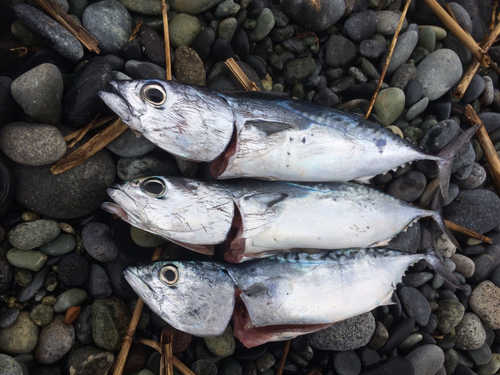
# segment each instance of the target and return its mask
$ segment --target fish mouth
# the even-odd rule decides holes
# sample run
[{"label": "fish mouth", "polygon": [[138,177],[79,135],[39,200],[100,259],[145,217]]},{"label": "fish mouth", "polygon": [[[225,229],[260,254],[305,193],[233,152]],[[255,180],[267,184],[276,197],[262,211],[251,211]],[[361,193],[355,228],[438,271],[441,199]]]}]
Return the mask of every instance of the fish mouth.
[{"label": "fish mouth", "polygon": [[118,217],[124,221],[129,222],[129,218],[127,212],[117,204],[109,202],[104,202],[101,204],[101,208],[106,211],[113,214],[117,215]]},{"label": "fish mouth", "polygon": [[99,96],[109,108],[115,112],[122,120],[122,121],[135,130],[139,130],[142,128],[140,120],[137,115],[137,111],[132,107],[126,97],[122,94],[121,85],[119,82],[112,81],[108,83],[109,91],[99,91],[98,94]]},{"label": "fish mouth", "polygon": [[[116,215],[121,219],[128,223],[132,225],[137,226],[139,221],[135,218],[133,211],[133,207],[137,207],[137,205],[133,199],[117,185],[118,186],[113,186],[107,189],[107,194],[117,203],[105,202],[101,204],[101,208],[106,211]],[[130,209],[125,210],[122,206],[130,207]]]},{"label": "fish mouth", "polygon": [[150,287],[143,281],[138,273],[138,269],[132,266],[128,266],[123,272],[123,274],[126,280],[132,288],[145,302],[149,301],[150,302],[155,300],[153,293]]}]

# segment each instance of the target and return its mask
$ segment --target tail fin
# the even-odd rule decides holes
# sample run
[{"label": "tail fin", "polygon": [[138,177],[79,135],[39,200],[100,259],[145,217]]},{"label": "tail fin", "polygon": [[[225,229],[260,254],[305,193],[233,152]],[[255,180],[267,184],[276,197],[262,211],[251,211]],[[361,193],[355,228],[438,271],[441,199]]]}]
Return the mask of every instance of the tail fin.
[{"label": "tail fin", "polygon": [[425,259],[429,267],[435,271],[453,286],[459,289],[465,289],[460,283],[453,273],[446,267],[432,245],[432,235],[429,230],[427,226],[423,226],[422,230],[422,234],[421,247],[422,251],[425,255],[424,259]]},{"label": "tail fin", "polygon": [[464,144],[470,140],[470,139],[481,125],[482,124],[476,124],[470,128],[462,134],[457,137],[439,152],[437,156],[441,159],[436,161],[438,170],[439,183],[441,192],[444,198],[447,198],[448,191],[452,166],[453,162],[453,158]]},{"label": "tail fin", "polygon": [[459,249],[461,249],[460,246],[446,225],[442,217],[442,196],[438,190],[437,190],[431,204],[431,208],[433,209],[434,213],[431,217],[441,230],[448,238],[453,244],[453,245]]}]

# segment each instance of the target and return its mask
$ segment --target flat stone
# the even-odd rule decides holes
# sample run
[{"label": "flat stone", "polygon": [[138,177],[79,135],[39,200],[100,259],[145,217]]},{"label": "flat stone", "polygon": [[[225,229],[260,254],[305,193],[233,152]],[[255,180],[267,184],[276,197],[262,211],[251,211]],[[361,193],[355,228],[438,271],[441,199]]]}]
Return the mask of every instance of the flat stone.
[{"label": "flat stone", "polygon": [[465,313],[463,318],[459,324],[455,328],[455,347],[459,349],[466,350],[470,350],[479,349],[484,343],[486,339],[486,333],[480,319],[476,314],[472,313]]},{"label": "flat stone", "polygon": [[83,346],[71,352],[68,358],[66,366],[70,375],[106,375],[113,364],[115,356],[111,352],[92,346]]},{"label": "flat stone", "polygon": [[376,40],[372,39],[365,39],[360,42],[360,53],[363,57],[376,59],[380,57],[385,54],[387,48],[386,44]]},{"label": "flat stone", "polygon": [[34,273],[31,283],[25,287],[20,290],[17,297],[19,302],[22,303],[29,301],[31,298],[35,297],[38,292],[40,291],[43,286],[50,269],[48,266],[46,266]]},{"label": "flat stone", "polygon": [[[387,74],[390,75],[395,72],[398,67],[407,62],[416,45],[418,41],[418,31],[417,25],[413,24],[408,27],[407,31],[403,33],[399,36],[390,61],[389,65],[387,69]],[[382,70],[388,55],[388,50],[384,56],[381,61],[380,70]]]},{"label": "flat stone", "polygon": [[429,103],[429,98],[425,97],[408,109],[408,111],[406,115],[405,114],[405,118],[408,122],[412,120],[423,112],[427,107]]},{"label": "flat stone", "polygon": [[471,17],[469,14],[466,9],[456,2],[450,2],[450,7],[454,15],[457,22],[461,27],[463,30],[470,34],[472,33],[473,26],[472,25]]},{"label": "flat stone", "polygon": [[217,31],[217,37],[220,38],[225,38],[231,43],[238,26],[237,21],[235,18],[231,17],[225,19],[220,22]]},{"label": "flat stone", "polygon": [[240,10],[241,6],[237,4],[232,0],[225,0],[220,3],[217,6],[214,12],[215,17],[221,18],[225,18],[229,16],[234,15]]},{"label": "flat stone", "polygon": [[31,320],[27,311],[21,311],[18,317],[14,323],[8,327],[0,329],[0,351],[8,354],[15,355],[29,353],[34,349],[37,344],[39,333],[38,326]]},{"label": "flat stone", "polygon": [[92,306],[87,304],[81,311],[74,324],[75,328],[75,333],[78,340],[82,345],[89,345],[93,344],[92,331]]},{"label": "flat stone", "polygon": [[349,18],[344,24],[344,27],[349,38],[353,40],[358,42],[371,37],[376,33],[377,27],[377,17],[375,12],[371,10],[367,10],[358,13]]},{"label": "flat stone", "polygon": [[460,180],[455,177],[454,180],[455,184],[461,189],[465,189],[469,190],[477,188],[483,184],[487,176],[486,171],[479,163],[475,162],[470,166],[470,172],[469,176],[464,179]]},{"label": "flat stone", "polygon": [[77,288],[72,288],[62,293],[57,297],[56,302],[53,306],[54,311],[57,313],[65,313],[70,307],[77,306],[81,305],[87,298],[87,294],[84,290]]},{"label": "flat stone", "polygon": [[495,286],[491,281],[487,280],[482,282],[473,290],[469,303],[471,308],[481,319],[488,327],[495,330],[500,328],[500,287]]},{"label": "flat stone", "polygon": [[470,82],[470,83],[461,100],[462,100],[463,103],[469,103],[480,96],[483,92],[485,88],[486,84],[484,80],[480,75],[476,74],[475,74]]},{"label": "flat stone", "polygon": [[361,369],[361,361],[359,357],[356,352],[351,350],[352,351],[342,351],[335,353],[333,362],[333,366],[336,371],[338,375],[356,375],[360,373]]},{"label": "flat stone", "polygon": [[64,315],[56,315],[52,322],[48,325],[41,329],[37,346],[34,351],[34,356],[39,363],[46,364],[50,364],[56,362],[64,356],[71,348],[75,342],[75,333],[73,325],[64,323]]},{"label": "flat stone", "polygon": [[37,271],[41,269],[45,264],[48,258],[47,255],[39,251],[31,250],[22,250],[15,248],[9,250],[6,256],[7,260],[15,267],[26,269],[33,271]]},{"label": "flat stone", "polygon": [[20,224],[13,228],[9,233],[9,242],[15,247],[22,250],[30,250],[44,245],[54,240],[59,235],[60,231],[58,223],[52,220],[41,219]]},{"label": "flat stone", "polygon": [[481,348],[474,350],[468,350],[467,353],[471,358],[476,366],[481,366],[486,364],[491,361],[492,357],[492,352],[490,346],[485,341],[485,343]]},{"label": "flat stone", "polygon": [[388,194],[396,198],[403,200],[407,202],[412,202],[416,200],[420,197],[424,190],[426,186],[426,179],[424,174],[420,172],[416,171],[411,171],[394,180],[389,186],[387,190]]},{"label": "flat stone", "polygon": [[386,360],[367,369],[362,372],[363,375],[377,375],[398,374],[402,374],[415,375],[415,370],[413,364],[409,361],[402,357],[391,357]]},{"label": "flat stone", "polygon": [[415,375],[435,375],[443,365],[445,361],[445,355],[442,349],[436,345],[423,345],[413,351],[409,354],[405,356],[405,359],[411,362],[415,369]]},{"label": "flat stone", "polygon": [[64,255],[74,250],[76,246],[76,241],[74,236],[70,234],[66,233],[62,233],[52,241],[44,245],[39,247],[40,251],[50,256],[57,256]]}]

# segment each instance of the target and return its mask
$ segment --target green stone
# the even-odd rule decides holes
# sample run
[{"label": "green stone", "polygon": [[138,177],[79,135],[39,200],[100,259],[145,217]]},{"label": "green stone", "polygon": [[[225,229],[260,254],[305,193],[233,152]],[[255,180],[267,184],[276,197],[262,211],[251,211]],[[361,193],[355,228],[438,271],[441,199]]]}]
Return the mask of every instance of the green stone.
[{"label": "green stone", "polygon": [[185,13],[181,13],[176,16],[169,24],[169,36],[172,47],[176,48],[182,46],[188,46],[194,41],[201,30],[201,25],[199,20],[195,17]]},{"label": "green stone", "polygon": [[92,305],[92,333],[93,339],[96,345],[104,349],[115,352],[121,348],[122,342],[129,325],[131,317],[129,310],[123,301],[115,296],[107,299],[95,299]]},{"label": "green stone", "polygon": [[71,235],[66,233],[62,233],[54,240],[47,244],[40,247],[39,250],[46,254],[50,256],[58,256],[66,254],[74,250],[76,246],[76,242],[75,237]]},{"label": "green stone", "polygon": [[53,306],[54,311],[57,313],[63,313],[67,311],[70,307],[75,306],[79,306],[84,302],[87,297],[87,291],[77,288],[72,288],[62,293],[57,297],[56,302]]},{"label": "green stone", "polygon": [[214,14],[217,18],[224,18],[231,15],[235,15],[240,9],[242,7],[238,4],[237,4],[232,0],[225,0],[219,4],[216,8]]},{"label": "green stone", "polygon": [[493,353],[490,362],[484,365],[480,366],[477,370],[477,374],[480,375],[489,375],[496,374],[500,368],[500,354],[496,353]]},{"label": "green stone", "polygon": [[491,361],[492,357],[492,352],[490,346],[486,343],[480,348],[475,350],[471,350],[467,351],[469,355],[477,367],[478,366],[485,365]]},{"label": "green stone", "polygon": [[377,350],[379,349],[384,345],[387,340],[389,336],[388,330],[387,329],[381,322],[377,321],[376,323],[376,327],[375,332],[371,340],[370,340],[369,344],[373,349]]},{"label": "green stone", "polygon": [[8,327],[0,329],[0,351],[5,353],[14,355],[28,353],[34,349],[38,341],[39,329],[37,325],[31,320],[28,311],[21,311],[18,317],[14,323]]},{"label": "green stone", "polygon": [[15,268],[14,273],[14,278],[16,282],[18,285],[23,287],[28,286],[31,282],[33,277],[31,271],[27,269],[17,268]]},{"label": "green stone", "polygon": [[417,143],[422,139],[424,135],[421,129],[418,128],[413,126],[408,126],[407,128],[403,129],[404,138],[409,142],[414,141],[411,143]]},{"label": "green stone", "polygon": [[258,358],[255,362],[258,371],[260,372],[264,372],[271,368],[275,363],[276,361],[275,357],[270,353],[265,353],[265,354]]},{"label": "green stone", "polygon": [[72,351],[68,358],[67,365],[70,374],[79,375],[103,375],[107,374],[113,363],[115,356],[111,353],[102,349],[92,346],[84,346]]},{"label": "green stone", "polygon": [[411,347],[421,341],[423,337],[422,335],[418,333],[415,333],[410,335],[399,345],[399,349],[407,349]]},{"label": "green stone", "polygon": [[375,113],[380,121],[381,125],[386,126],[391,124],[400,116],[403,111],[405,103],[405,97],[404,93],[401,89],[392,87],[381,91],[378,96],[376,100],[373,108]]},{"label": "green stone", "polygon": [[436,41],[436,32],[434,28],[432,27],[423,27],[419,29],[418,46],[419,47],[423,48],[432,53],[435,49]]},{"label": "green stone", "polygon": [[224,38],[229,41],[231,41],[232,40],[237,28],[237,22],[235,18],[226,18],[219,23],[218,30],[218,37],[220,38]]},{"label": "green stone", "polygon": [[[154,16],[156,15],[158,16],[162,14],[162,0],[117,0],[123,5],[130,11],[141,14]],[[166,1],[167,11],[169,10],[169,5],[170,5],[168,1]]]},{"label": "green stone", "polygon": [[130,234],[133,242],[137,245],[143,247],[156,247],[161,245],[167,242],[167,240],[154,234],[145,231],[136,227],[132,226],[130,228]]},{"label": "green stone", "polygon": [[256,26],[257,23],[255,19],[251,18],[248,18],[243,22],[242,27],[247,30],[253,30]]},{"label": "green stone", "polygon": [[42,304],[46,305],[51,306],[55,304],[57,300],[55,296],[45,296],[42,300]]},{"label": "green stone", "polygon": [[222,335],[215,337],[206,338],[204,339],[208,349],[215,355],[221,357],[227,357],[233,354],[235,350],[235,342],[232,328],[229,324],[226,329]]},{"label": "green stone", "polygon": [[24,250],[30,250],[39,247],[52,241],[59,235],[60,229],[58,223],[52,220],[40,219],[42,220],[37,220],[20,224],[13,228],[9,233],[9,242],[16,248]]},{"label": "green stone", "polygon": [[438,327],[440,331],[446,334],[450,333],[462,319],[464,315],[465,309],[463,305],[459,302],[451,299],[446,299],[439,302],[439,306],[437,312],[436,310],[436,315],[438,319]]},{"label": "green stone", "polygon": [[241,375],[243,374],[243,370],[241,365],[236,361],[231,359],[231,360],[223,365],[219,368],[218,375]]},{"label": "green stone", "polygon": [[34,322],[39,326],[45,326],[49,324],[52,320],[54,315],[54,309],[50,306],[43,304],[39,304],[34,307],[30,314],[30,319]]},{"label": "green stone", "polygon": [[21,268],[27,269],[33,271],[37,271],[41,269],[45,264],[49,256],[39,251],[33,250],[22,250],[14,248],[9,250],[6,257],[10,264],[16,267]]},{"label": "green stone", "polygon": [[449,349],[449,350],[445,352],[445,364],[444,364],[446,371],[447,374],[451,374],[454,372],[459,361],[459,357],[457,353],[454,349]]},{"label": "green stone", "polygon": [[217,4],[223,0],[168,0],[173,10],[180,13],[198,14],[213,7]]},{"label": "green stone", "polygon": [[18,40],[25,46],[35,46],[40,45],[41,42],[40,39],[27,28],[24,23],[19,20],[17,20],[12,23],[11,27],[11,31]]},{"label": "green stone", "polygon": [[273,12],[268,8],[264,8],[256,20],[256,26],[253,31],[255,35],[255,41],[259,41],[265,38],[273,28],[275,24],[275,18]]}]

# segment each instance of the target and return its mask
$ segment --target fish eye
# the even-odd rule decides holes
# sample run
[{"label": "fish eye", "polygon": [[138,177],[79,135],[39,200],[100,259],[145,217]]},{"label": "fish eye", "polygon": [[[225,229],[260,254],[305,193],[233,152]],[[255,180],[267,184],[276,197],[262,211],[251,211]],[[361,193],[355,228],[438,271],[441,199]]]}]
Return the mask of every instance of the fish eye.
[{"label": "fish eye", "polygon": [[167,265],[160,270],[160,278],[163,282],[169,286],[174,286],[177,282],[179,278],[178,269],[173,265]]},{"label": "fish eye", "polygon": [[141,190],[148,195],[155,198],[160,197],[164,195],[167,189],[165,184],[161,179],[155,178],[145,179],[141,184]]},{"label": "fish eye", "polygon": [[165,90],[161,85],[157,84],[150,84],[144,86],[141,90],[141,95],[142,99],[154,106],[158,107],[164,104],[166,100],[167,96]]}]

